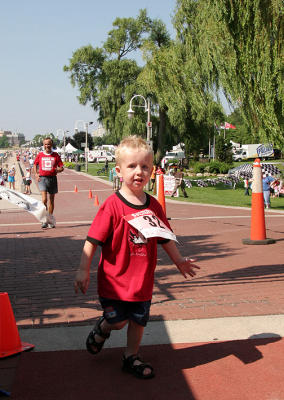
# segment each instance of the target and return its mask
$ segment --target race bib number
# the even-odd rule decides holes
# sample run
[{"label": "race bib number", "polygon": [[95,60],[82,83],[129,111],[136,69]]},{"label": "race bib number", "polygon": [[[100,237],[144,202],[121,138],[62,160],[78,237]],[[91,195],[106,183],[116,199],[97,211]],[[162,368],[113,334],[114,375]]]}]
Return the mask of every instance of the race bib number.
[{"label": "race bib number", "polygon": [[163,221],[159,218],[150,210],[143,210],[143,211],[131,214],[123,217],[128,223],[139,231],[145,238],[158,237],[177,241],[176,237],[172,231],[165,225]]}]

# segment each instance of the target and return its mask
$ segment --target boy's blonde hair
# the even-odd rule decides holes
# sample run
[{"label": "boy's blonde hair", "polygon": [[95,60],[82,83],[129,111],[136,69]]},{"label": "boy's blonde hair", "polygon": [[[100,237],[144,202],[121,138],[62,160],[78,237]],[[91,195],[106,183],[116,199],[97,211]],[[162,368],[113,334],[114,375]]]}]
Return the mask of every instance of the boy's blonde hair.
[{"label": "boy's blonde hair", "polygon": [[152,149],[142,137],[136,135],[132,135],[123,139],[120,143],[115,152],[115,157],[117,166],[118,164],[119,166],[122,159],[123,159],[122,152],[126,149],[138,150],[142,150],[152,154],[152,157],[154,157]]}]

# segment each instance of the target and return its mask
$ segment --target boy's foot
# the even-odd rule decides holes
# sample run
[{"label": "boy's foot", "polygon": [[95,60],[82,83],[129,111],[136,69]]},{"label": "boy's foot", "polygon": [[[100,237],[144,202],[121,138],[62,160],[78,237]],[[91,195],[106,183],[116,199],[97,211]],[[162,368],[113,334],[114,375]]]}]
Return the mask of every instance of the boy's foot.
[{"label": "boy's foot", "polygon": [[98,354],[101,350],[102,349],[106,339],[110,338],[110,333],[104,333],[101,328],[101,324],[106,319],[102,316],[103,317],[100,317],[96,324],[94,328],[89,334],[86,341],[86,346],[88,351],[92,354]]},{"label": "boy's foot", "polygon": [[142,379],[150,379],[154,377],[155,376],[153,368],[149,363],[145,363],[138,355],[131,355],[127,357],[123,356],[123,363],[122,370],[126,372],[128,372],[132,374],[136,377]]},{"label": "boy's foot", "polygon": [[48,228],[48,224],[45,222],[46,223],[42,223],[41,227],[44,228]]}]

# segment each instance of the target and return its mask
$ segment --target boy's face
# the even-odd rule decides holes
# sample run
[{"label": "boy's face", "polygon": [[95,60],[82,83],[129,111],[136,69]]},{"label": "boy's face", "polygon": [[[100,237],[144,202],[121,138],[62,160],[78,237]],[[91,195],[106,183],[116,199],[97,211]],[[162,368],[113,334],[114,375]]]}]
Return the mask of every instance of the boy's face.
[{"label": "boy's face", "polygon": [[153,158],[152,154],[144,150],[123,149],[122,151],[120,164],[116,166],[116,171],[119,177],[123,177],[123,186],[135,193],[141,193],[144,187],[148,182],[151,176],[153,165]]}]

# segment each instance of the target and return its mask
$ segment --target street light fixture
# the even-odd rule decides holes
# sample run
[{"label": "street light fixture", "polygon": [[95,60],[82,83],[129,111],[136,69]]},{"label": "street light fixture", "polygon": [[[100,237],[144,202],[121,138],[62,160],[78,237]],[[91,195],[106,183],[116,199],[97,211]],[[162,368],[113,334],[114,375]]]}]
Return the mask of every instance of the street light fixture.
[{"label": "street light fixture", "polygon": [[67,129],[66,131],[60,128],[61,129],[57,129],[56,134],[57,132],[57,139],[62,132],[63,138],[63,158],[65,163],[66,161],[66,149],[65,151],[66,145],[66,133],[70,132]]},{"label": "street light fixture", "polygon": [[[144,108],[144,111],[147,112],[147,142],[151,149],[153,149],[153,144],[151,139],[152,137],[152,130],[151,113],[150,101],[149,97],[147,100],[141,95],[135,95],[131,98],[130,103],[129,109],[127,112],[129,120],[130,119],[132,119],[134,115],[134,111],[133,111],[132,107],[140,107]],[[142,98],[144,102],[144,105],[137,105],[133,104],[132,106],[132,102],[136,97]],[[151,189],[150,188],[150,183],[148,183],[147,186],[147,190]]]},{"label": "street light fixture", "polygon": [[78,132],[78,124],[81,123],[82,123],[86,133],[85,136],[85,145],[84,143],[85,151],[85,172],[88,172],[88,126],[94,123],[92,122],[94,121],[86,122],[82,120],[77,120],[75,123],[75,132]]},{"label": "street light fixture", "polygon": [[[127,110],[128,118],[131,119],[132,119],[134,115],[134,109],[133,111],[132,107],[137,107],[144,108],[144,111],[147,112],[147,141],[151,148],[152,148],[152,140],[151,142],[152,134],[152,124],[150,118],[151,107],[150,106],[150,101],[148,98],[147,100],[141,95],[135,95],[131,98],[130,102],[130,106],[128,112]],[[132,105],[133,100],[138,97],[139,97],[143,99],[144,101],[144,105],[138,105],[134,104]]]}]

